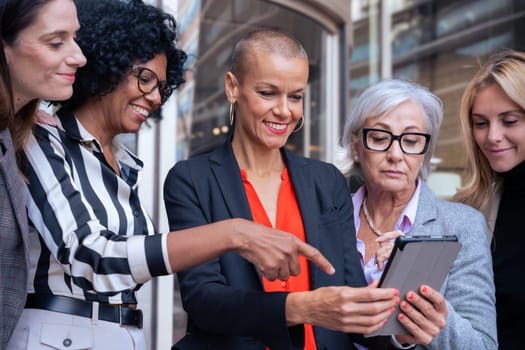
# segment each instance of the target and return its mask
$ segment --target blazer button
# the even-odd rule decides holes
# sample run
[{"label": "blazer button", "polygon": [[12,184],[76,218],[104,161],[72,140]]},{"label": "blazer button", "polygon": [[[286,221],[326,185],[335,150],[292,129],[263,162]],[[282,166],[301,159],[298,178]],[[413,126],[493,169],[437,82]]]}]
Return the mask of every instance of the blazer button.
[{"label": "blazer button", "polygon": [[72,340],[69,338],[67,338],[63,340],[63,345],[66,347],[70,347],[72,344]]}]

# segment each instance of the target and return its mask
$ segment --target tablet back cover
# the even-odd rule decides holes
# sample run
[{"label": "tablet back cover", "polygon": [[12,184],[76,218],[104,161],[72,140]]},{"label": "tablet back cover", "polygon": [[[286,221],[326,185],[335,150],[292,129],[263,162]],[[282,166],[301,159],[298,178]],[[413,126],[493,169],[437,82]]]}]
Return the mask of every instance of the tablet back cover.
[{"label": "tablet back cover", "polygon": [[[433,239],[410,242],[406,243],[403,247],[395,252],[385,271],[381,282],[380,287],[391,288],[396,288],[399,290],[401,299],[403,299],[407,292],[411,290],[417,292],[422,284],[428,285],[434,289],[439,291],[457,256],[462,244],[456,241],[439,240]],[[399,305],[397,305],[396,310],[389,318],[387,323],[379,330],[366,336],[405,334],[410,334],[397,319],[397,315],[399,312]]]}]

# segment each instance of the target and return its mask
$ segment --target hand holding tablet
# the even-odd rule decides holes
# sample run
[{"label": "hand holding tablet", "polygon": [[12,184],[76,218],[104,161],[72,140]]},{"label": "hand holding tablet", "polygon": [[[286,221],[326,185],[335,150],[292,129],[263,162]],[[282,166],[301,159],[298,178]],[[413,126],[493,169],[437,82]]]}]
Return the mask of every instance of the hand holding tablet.
[{"label": "hand holding tablet", "polygon": [[[424,284],[439,291],[456,258],[461,246],[456,236],[402,236],[397,238],[386,268],[379,283],[379,287],[398,288],[401,297],[409,291],[418,291],[420,286]],[[407,330],[401,325],[397,319],[397,315],[399,312],[398,306],[395,312],[381,329],[367,336],[404,334],[408,334]]]}]

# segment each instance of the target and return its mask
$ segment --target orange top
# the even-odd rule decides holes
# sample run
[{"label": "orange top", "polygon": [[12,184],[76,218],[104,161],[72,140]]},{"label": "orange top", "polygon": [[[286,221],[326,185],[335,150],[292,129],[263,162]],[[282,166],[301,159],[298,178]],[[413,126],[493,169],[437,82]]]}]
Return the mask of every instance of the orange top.
[{"label": "orange top", "polygon": [[[281,186],[279,191],[277,207],[276,229],[292,233],[304,242],[305,238],[304,228],[301,215],[297,201],[286,167],[281,174]],[[292,276],[286,281],[274,280],[276,281],[270,281],[263,277],[263,284],[265,292],[287,292],[306,291],[310,290],[308,262],[306,258],[300,256],[299,261],[301,272],[298,276]],[[247,178],[247,173],[241,169],[241,173],[252,215],[254,221],[269,227],[273,227],[262,204],[255,190]],[[315,340],[312,325],[305,323],[305,350],[316,350]]]}]

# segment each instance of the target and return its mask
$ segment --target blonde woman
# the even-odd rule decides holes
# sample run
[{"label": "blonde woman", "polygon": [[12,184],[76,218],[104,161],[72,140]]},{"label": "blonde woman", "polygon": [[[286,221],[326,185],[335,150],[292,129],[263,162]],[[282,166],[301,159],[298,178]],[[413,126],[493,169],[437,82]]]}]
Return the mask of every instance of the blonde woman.
[{"label": "blonde woman", "polygon": [[525,128],[525,53],[509,50],[503,50],[491,57],[470,82],[463,95],[460,111],[460,116],[467,156],[465,176],[466,182],[456,193],[456,200],[466,203],[484,212],[489,228],[489,236],[492,242],[492,258],[496,291],[496,303],[499,349],[517,349],[523,346],[521,332],[525,325],[525,317],[522,312],[525,307],[525,282],[519,278],[525,267],[522,248],[525,243],[525,236],[520,228],[522,223],[521,215],[525,212]]}]

